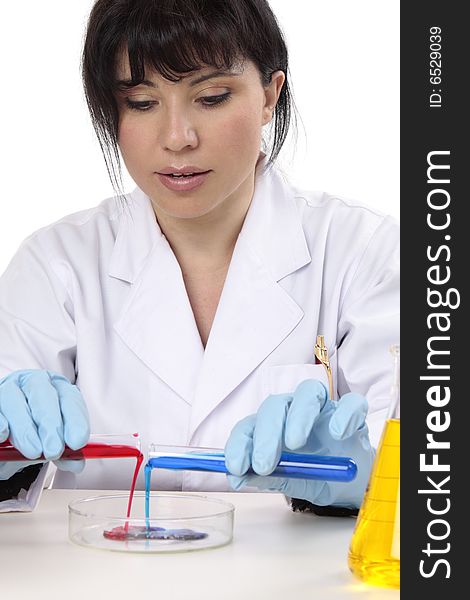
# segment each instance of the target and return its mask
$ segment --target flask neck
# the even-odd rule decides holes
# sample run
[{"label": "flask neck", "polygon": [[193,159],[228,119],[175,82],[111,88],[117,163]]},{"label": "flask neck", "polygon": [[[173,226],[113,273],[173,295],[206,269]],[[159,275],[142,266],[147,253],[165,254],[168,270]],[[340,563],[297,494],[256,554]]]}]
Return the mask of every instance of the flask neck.
[{"label": "flask neck", "polygon": [[390,351],[392,355],[394,364],[393,371],[393,379],[391,389],[391,401],[388,412],[387,419],[400,419],[400,345],[395,345],[391,347]]}]

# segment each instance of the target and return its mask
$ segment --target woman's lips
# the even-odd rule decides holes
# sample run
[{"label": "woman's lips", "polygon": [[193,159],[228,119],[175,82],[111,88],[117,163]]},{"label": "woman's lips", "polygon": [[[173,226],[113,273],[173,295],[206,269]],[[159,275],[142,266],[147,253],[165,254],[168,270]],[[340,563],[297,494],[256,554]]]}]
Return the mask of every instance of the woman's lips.
[{"label": "woman's lips", "polygon": [[161,183],[170,190],[179,192],[182,191],[191,191],[202,185],[210,173],[210,171],[203,172],[188,176],[175,177],[171,175],[156,173]]}]

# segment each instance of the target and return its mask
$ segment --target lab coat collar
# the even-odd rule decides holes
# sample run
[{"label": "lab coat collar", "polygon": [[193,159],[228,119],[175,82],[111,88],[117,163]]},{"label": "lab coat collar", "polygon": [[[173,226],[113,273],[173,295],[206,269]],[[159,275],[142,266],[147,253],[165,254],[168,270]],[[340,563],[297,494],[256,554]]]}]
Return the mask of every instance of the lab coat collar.
[{"label": "lab coat collar", "polygon": [[268,165],[265,157],[258,165],[256,172],[256,182],[254,195],[242,229],[239,237],[245,241],[258,256],[277,282],[284,277],[309,263],[311,259],[303,230],[300,214],[294,201],[294,191],[280,170],[272,165]]},{"label": "lab coat collar", "polygon": [[120,224],[110,261],[109,275],[114,278],[120,279],[132,284],[137,278],[154,246],[163,236],[156,219],[150,199],[140,188],[136,187],[132,193],[125,196],[126,202],[120,210]]},{"label": "lab coat collar", "polygon": [[[157,225],[150,201],[139,189],[133,192],[133,220],[124,220],[116,242],[110,275],[133,283],[128,300],[115,325],[115,330],[132,351],[159,377],[192,407],[188,444],[201,423],[222,402],[227,400],[236,387],[283,341],[302,319],[303,311],[278,282],[311,261],[293,191],[276,168],[267,168],[263,160],[257,167],[255,193],[235,247],[207,345],[203,348],[186,291],[180,267],[167,241]],[[117,257],[124,261],[118,266]]]}]

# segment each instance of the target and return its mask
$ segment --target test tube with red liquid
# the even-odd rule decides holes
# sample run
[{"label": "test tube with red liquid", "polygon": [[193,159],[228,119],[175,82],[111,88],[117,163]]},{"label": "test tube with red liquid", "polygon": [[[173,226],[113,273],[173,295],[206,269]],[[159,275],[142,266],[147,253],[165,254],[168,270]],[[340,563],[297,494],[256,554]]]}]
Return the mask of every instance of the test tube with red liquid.
[{"label": "test tube with red liquid", "polygon": [[[140,448],[140,443],[139,434],[92,434],[87,444],[78,450],[74,450],[66,446],[60,458],[62,460],[81,460],[111,458],[136,458],[136,464],[130,489],[130,493],[127,518],[130,516],[133,495],[139,471],[144,458]],[[23,455],[8,440],[0,444],[0,462],[21,461],[25,461],[25,466],[32,461]],[[46,460],[44,456],[40,456],[36,461]]]},{"label": "test tube with red liquid", "polygon": [[[79,460],[103,458],[120,458],[133,457],[137,458],[141,455],[139,434],[94,434],[90,435],[89,443],[76,451],[66,446],[60,459],[65,460]],[[29,462],[30,460],[23,455],[8,440],[0,444],[0,462],[9,461],[24,461]],[[46,460],[44,456],[40,456],[37,461]]]}]

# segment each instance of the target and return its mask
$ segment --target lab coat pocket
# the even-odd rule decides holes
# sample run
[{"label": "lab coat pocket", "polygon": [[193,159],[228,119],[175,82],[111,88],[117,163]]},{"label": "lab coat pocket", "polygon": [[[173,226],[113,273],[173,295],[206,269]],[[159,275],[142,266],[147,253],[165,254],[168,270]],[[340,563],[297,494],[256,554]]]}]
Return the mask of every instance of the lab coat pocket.
[{"label": "lab coat pocket", "polygon": [[[329,385],[327,373],[325,367],[321,364],[307,364],[292,364],[266,367],[263,374],[263,397],[265,398],[272,394],[293,393],[298,385],[303,381],[307,379],[314,379],[318,380],[324,384],[328,391]],[[334,397],[336,397],[336,352],[329,358],[333,376],[333,389]]]}]

